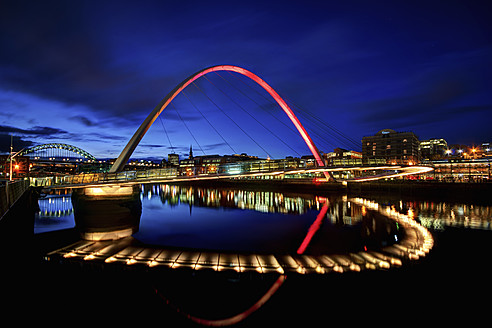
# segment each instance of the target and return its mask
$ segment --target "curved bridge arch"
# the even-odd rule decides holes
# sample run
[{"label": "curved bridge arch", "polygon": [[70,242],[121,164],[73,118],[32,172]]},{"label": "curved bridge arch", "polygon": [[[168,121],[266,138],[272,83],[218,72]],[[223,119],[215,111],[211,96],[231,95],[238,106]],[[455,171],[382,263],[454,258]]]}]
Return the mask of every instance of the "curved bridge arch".
[{"label": "curved bridge arch", "polygon": [[295,126],[310,150],[319,166],[324,166],[324,163],[318,150],[310,137],[292,110],[287,104],[272,87],[259,77],[253,73],[241,67],[230,65],[219,65],[203,69],[191,75],[173,89],[153,110],[140,126],[121,153],[111,168],[109,172],[121,172],[138,144],[153,123],[162,112],[179,93],[189,85],[202,76],[212,72],[225,71],[236,72],[249,78],[258,84],[271,95],[287,115]]},{"label": "curved bridge arch", "polygon": [[92,160],[97,160],[93,155],[82,149],[78,147],[72,145],[60,143],[51,143],[47,144],[44,144],[28,148],[25,149],[20,152],[19,155],[25,155],[36,152],[37,151],[48,149],[61,149],[76,153],[85,158]]}]

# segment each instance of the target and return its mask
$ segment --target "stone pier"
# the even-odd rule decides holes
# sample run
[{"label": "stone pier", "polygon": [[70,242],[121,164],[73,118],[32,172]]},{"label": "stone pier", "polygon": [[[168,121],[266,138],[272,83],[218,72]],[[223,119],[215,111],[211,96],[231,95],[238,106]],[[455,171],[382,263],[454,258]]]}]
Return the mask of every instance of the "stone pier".
[{"label": "stone pier", "polygon": [[72,201],[76,226],[80,233],[82,238],[88,240],[113,240],[123,238],[129,236],[138,231],[139,227],[142,206],[140,198],[140,191],[138,186],[102,186],[100,187],[90,187],[78,189],[74,189],[72,196]]}]

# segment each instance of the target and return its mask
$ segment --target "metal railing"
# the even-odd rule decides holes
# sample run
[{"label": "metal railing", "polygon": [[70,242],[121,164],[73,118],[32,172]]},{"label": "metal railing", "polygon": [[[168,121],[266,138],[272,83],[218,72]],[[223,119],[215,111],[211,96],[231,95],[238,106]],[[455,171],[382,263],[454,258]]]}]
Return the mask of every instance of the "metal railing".
[{"label": "metal railing", "polygon": [[75,175],[71,175],[48,177],[39,178],[35,177],[30,177],[30,186],[36,186],[48,187],[53,186],[72,186],[92,184],[120,182],[130,182],[134,180],[142,181],[161,178],[170,178],[175,177],[179,174],[176,168],[163,168],[161,169],[153,169],[142,171],[126,171],[114,173],[90,173]]},{"label": "metal railing", "polygon": [[10,208],[24,193],[28,189],[29,185],[27,180],[17,180],[12,182],[8,181],[4,181],[6,182],[0,186],[0,219]]}]

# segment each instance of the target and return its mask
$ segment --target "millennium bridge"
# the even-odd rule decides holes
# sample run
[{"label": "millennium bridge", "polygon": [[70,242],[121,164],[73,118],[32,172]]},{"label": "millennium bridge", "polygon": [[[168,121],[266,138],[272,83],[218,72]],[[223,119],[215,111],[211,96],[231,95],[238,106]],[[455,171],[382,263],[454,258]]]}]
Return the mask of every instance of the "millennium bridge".
[{"label": "millennium bridge", "polygon": [[[131,236],[138,227],[139,218],[134,218],[139,199],[137,185],[146,184],[233,179],[282,179],[290,181],[302,181],[314,184],[360,182],[423,173],[433,169],[429,167],[413,165],[327,167],[317,147],[291,108],[279,94],[261,78],[246,69],[229,65],[220,65],[203,69],[185,79],[179,84],[161,101],[141,124],[107,173],[95,173],[30,179],[31,185],[46,188],[71,188],[75,220],[82,224],[82,240],[48,253],[45,260],[90,262],[105,265],[142,266],[149,270],[177,270],[184,269],[196,271],[207,270],[217,272],[276,274],[278,278],[264,295],[248,309],[230,318],[209,320],[186,314],[189,319],[200,324],[219,326],[237,323],[262,306],[282,285],[289,274],[322,274],[381,269],[401,266],[403,262],[416,260],[426,255],[433,246],[432,234],[412,218],[402,214],[389,207],[385,207],[366,199],[354,198],[349,201],[362,207],[362,212],[371,215],[381,215],[395,221],[405,232],[401,240],[377,250],[350,252],[346,254],[306,255],[305,251],[326,217],[328,206],[328,199],[323,205],[295,254],[250,254],[193,249],[179,249],[142,245]],[[219,169],[214,174],[180,175],[175,167],[140,171],[124,171],[125,166],[143,137],[158,117],[177,95],[199,78],[222,71],[237,73],[252,80],[269,94],[288,117],[316,160],[314,167],[265,169],[260,171]],[[123,214],[134,220],[126,227],[110,225],[113,221],[120,223]],[[351,171],[349,179],[334,178],[335,172]],[[82,211],[87,218],[79,216]]]}]

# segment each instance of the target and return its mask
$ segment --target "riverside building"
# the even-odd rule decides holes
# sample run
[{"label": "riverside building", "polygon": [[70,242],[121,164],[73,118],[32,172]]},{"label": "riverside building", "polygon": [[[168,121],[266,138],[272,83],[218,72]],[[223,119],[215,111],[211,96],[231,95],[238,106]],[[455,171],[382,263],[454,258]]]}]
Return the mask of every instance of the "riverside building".
[{"label": "riverside building", "polygon": [[420,162],[420,153],[418,137],[412,132],[397,132],[391,129],[386,129],[379,131],[375,136],[367,136],[362,138],[362,146],[363,164],[387,164],[398,165],[402,164],[407,165],[412,165]]}]

